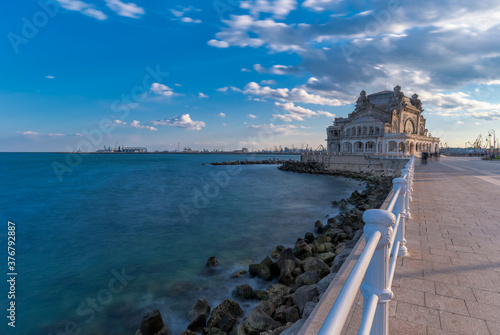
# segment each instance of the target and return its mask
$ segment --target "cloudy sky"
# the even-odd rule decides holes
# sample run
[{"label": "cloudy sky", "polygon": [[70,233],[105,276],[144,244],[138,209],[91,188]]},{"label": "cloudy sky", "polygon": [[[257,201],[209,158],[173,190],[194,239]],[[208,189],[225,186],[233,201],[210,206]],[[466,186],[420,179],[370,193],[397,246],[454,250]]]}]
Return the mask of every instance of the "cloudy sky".
[{"label": "cloudy sky", "polygon": [[325,129],[336,117],[344,117],[353,110],[353,104],[362,89],[372,93],[400,85],[407,96],[417,92],[422,100],[429,131],[451,146],[461,146],[492,129],[500,130],[500,2],[496,0],[423,0],[353,1],[333,0],[211,0],[207,1],[99,0],[27,0],[2,3],[0,70],[0,151],[37,151],[96,150],[108,145],[147,146],[149,150],[176,149],[178,145],[201,149],[271,148],[275,145],[316,147],[325,143]]}]

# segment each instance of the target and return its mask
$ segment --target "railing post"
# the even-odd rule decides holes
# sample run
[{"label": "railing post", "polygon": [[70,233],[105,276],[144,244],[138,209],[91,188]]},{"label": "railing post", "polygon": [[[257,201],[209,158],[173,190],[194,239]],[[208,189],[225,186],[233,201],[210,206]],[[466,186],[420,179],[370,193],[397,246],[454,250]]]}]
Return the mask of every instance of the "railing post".
[{"label": "railing post", "polygon": [[388,303],[391,299],[393,294],[388,286],[389,282],[390,254],[390,243],[393,232],[393,227],[396,221],[395,215],[386,210],[374,209],[369,209],[363,214],[365,239],[368,241],[373,233],[378,231],[382,235],[376,249],[366,273],[364,282],[361,286],[361,291],[364,298],[364,314],[367,309],[367,305],[369,300],[372,295],[377,295],[379,298],[370,334],[373,335],[388,335]]},{"label": "railing post", "polygon": [[395,255],[395,249],[398,240],[400,243],[398,256],[402,257],[407,256],[408,252],[407,251],[405,235],[406,221],[407,213],[406,204],[407,194],[408,196],[407,189],[408,181],[404,178],[394,178],[393,181],[393,185],[394,191],[400,189],[399,195],[397,199],[392,213],[397,217],[398,214],[401,214],[400,219],[398,227],[395,233],[396,235],[394,243],[391,254]]},{"label": "railing post", "polygon": [[411,219],[411,217],[409,209],[409,204],[411,199],[410,195],[412,175],[411,177],[411,168],[405,167],[402,171],[402,176],[405,176],[406,190],[408,192],[404,199],[405,214],[405,218],[407,219]]}]

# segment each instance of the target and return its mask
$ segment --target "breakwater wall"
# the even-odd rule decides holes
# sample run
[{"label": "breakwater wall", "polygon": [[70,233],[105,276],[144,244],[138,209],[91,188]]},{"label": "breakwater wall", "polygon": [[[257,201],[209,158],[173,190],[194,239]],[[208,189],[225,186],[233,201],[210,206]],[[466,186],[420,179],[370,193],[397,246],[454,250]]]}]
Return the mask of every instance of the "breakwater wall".
[{"label": "breakwater wall", "polygon": [[303,154],[301,157],[301,162],[308,163],[316,163],[321,165],[323,169],[330,171],[371,172],[369,173],[390,173],[402,170],[409,159],[393,158],[387,158],[383,156],[365,155],[342,155],[322,154]]}]

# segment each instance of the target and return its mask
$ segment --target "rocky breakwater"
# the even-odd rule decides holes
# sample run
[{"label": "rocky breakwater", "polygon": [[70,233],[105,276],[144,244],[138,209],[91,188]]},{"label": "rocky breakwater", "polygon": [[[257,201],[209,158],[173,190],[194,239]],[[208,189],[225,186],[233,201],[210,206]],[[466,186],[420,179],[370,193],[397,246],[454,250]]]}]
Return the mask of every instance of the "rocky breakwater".
[{"label": "rocky breakwater", "polygon": [[260,160],[252,160],[234,161],[214,162],[210,163],[210,165],[253,165],[274,164],[284,164],[290,162],[295,162],[292,160],[284,160],[273,158],[274,159]]},{"label": "rocky breakwater", "polygon": [[[333,207],[338,207],[339,214],[328,219],[325,225],[319,220],[314,223],[312,231],[305,234],[303,238],[297,239],[293,248],[289,248],[279,245],[259,263],[249,264],[248,271],[242,270],[227,280],[243,279],[250,275],[271,283],[266,290],[255,290],[248,284],[235,285],[231,298],[227,298],[210,312],[211,308],[205,300],[199,299],[189,313],[190,323],[182,334],[187,335],[201,334],[206,335],[259,335],[296,334],[309,316],[361,236],[364,223],[361,218],[365,210],[372,208],[379,208],[385,199],[391,188],[392,176],[379,176],[361,175],[348,172],[342,174],[326,172],[314,163],[306,163],[294,162],[281,169],[289,171],[341,175],[365,181],[367,186],[362,192],[354,191],[349,198],[331,202]],[[147,326],[151,321],[151,316],[146,316],[137,335],[166,334],[169,330],[160,322],[159,313],[155,311],[154,327]],[[256,305],[245,318],[239,304],[249,300],[255,301]],[[207,263],[208,267],[218,266],[217,260],[211,257]],[[153,329],[157,332],[146,333],[145,329]]]}]

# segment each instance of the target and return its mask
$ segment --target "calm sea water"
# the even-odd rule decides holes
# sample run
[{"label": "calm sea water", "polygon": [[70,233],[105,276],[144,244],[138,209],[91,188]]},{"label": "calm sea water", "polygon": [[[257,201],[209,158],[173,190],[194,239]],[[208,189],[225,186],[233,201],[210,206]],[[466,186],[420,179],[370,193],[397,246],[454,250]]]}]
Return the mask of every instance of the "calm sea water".
[{"label": "calm sea water", "polygon": [[[237,284],[249,283],[256,288],[263,288],[267,284],[248,277],[231,280],[231,275],[241,269],[247,269],[249,263],[261,261],[278,244],[292,246],[296,239],[312,229],[315,221],[336,213],[329,203],[347,196],[355,189],[361,187],[358,182],[340,177],[305,175],[279,171],[275,165],[256,165],[235,167],[202,165],[215,161],[251,159],[265,159],[273,156],[213,155],[84,155],[80,163],[58,180],[52,168],[52,162],[65,162],[65,155],[42,153],[0,153],[0,182],[2,194],[0,198],[2,276],[7,277],[7,220],[16,223],[16,334],[135,334],[143,314],[158,307],[168,327],[177,335],[187,326],[186,312],[198,297],[204,297],[214,306],[229,296]],[[2,280],[0,286],[0,329],[7,330],[8,285]],[[205,262],[209,256],[217,256],[221,266],[211,274],[206,272]],[[278,156],[282,159],[298,159],[298,156]],[[242,302],[243,308],[249,310],[253,304]]]}]

